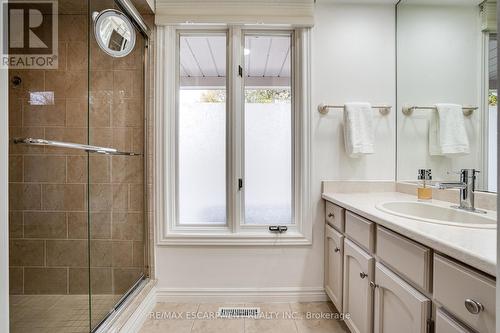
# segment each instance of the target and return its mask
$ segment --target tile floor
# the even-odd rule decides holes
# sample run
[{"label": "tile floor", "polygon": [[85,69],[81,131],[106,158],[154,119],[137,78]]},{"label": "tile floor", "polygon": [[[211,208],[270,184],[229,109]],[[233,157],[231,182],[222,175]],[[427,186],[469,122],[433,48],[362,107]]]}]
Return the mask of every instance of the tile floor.
[{"label": "tile floor", "polygon": [[[89,332],[89,297],[86,295],[10,295],[10,333],[78,333]],[[119,299],[122,295],[95,295],[92,299],[92,317],[94,324],[99,323]]]},{"label": "tile floor", "polygon": [[[313,303],[279,303],[261,304],[257,303],[243,304],[191,304],[169,303],[157,303],[139,333],[245,333],[350,333],[343,321],[335,318],[339,315],[331,302],[315,302]],[[260,318],[228,319],[216,318],[216,314],[220,306],[231,306],[260,307],[261,313]]]}]

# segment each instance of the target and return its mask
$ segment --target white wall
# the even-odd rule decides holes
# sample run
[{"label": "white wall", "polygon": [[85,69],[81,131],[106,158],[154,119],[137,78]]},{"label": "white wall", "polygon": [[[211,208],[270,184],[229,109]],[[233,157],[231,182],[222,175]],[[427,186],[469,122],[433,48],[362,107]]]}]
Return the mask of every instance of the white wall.
[{"label": "white wall", "polygon": [[452,158],[429,155],[428,134],[431,111],[426,110],[416,111],[410,116],[405,116],[400,112],[402,105],[432,105],[436,103],[455,103],[464,105],[481,106],[480,94],[481,46],[481,30],[479,24],[479,7],[475,5],[463,6],[406,5],[398,6],[398,112],[398,180],[416,180],[417,168],[432,168],[433,179],[457,179],[457,175],[447,175],[447,171],[454,171],[464,168],[472,168],[481,169],[482,164],[481,153],[481,111],[477,111],[470,117],[465,118],[467,132],[471,153],[466,156]]},{"label": "white wall", "polygon": [[312,69],[313,113],[312,130],[314,151],[313,156],[313,202],[314,208],[313,245],[306,247],[173,247],[156,247],[156,267],[159,288],[187,289],[210,288],[276,288],[323,289],[324,204],[320,197],[321,181],[327,179],[370,179],[393,180],[395,175],[395,148],[394,131],[395,121],[394,112],[385,117],[377,117],[377,131],[376,154],[356,160],[349,159],[344,152],[341,128],[341,113],[332,110],[328,116],[320,116],[315,108],[319,102],[337,103],[358,100],[395,105],[395,11],[393,5],[344,5],[324,4],[316,3],[316,22],[313,32]]}]

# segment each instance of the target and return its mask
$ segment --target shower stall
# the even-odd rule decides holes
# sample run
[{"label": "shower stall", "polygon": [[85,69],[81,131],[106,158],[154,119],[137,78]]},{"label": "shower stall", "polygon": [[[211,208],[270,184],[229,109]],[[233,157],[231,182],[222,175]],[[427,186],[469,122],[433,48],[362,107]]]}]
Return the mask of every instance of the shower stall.
[{"label": "shower stall", "polygon": [[148,277],[148,190],[150,179],[147,144],[150,93],[149,76],[150,31],[146,23],[152,16],[142,10],[140,15],[133,2],[126,0],[62,0],[53,3],[58,7],[57,69],[9,69],[9,232],[10,332],[94,332],[127,301],[127,296],[142,285]]}]

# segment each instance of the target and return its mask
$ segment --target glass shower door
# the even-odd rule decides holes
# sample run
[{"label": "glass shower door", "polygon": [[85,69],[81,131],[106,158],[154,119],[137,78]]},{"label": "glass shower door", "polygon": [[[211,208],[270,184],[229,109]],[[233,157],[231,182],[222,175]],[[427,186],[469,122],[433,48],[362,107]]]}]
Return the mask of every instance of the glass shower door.
[{"label": "glass shower door", "polygon": [[[104,52],[97,43],[94,34],[94,25],[89,25],[89,107],[88,124],[89,144],[104,147],[112,147],[124,153],[119,155],[113,154],[108,155],[102,154],[91,156],[89,160],[89,204],[90,258],[91,324],[94,329],[107,316],[134,285],[144,274],[144,258],[145,254],[144,231],[144,103],[144,57],[145,43],[141,34],[136,32],[136,41],[133,51],[125,57],[113,57]],[[110,8],[110,2],[91,0],[91,14],[109,9],[119,10],[116,5]]]}]

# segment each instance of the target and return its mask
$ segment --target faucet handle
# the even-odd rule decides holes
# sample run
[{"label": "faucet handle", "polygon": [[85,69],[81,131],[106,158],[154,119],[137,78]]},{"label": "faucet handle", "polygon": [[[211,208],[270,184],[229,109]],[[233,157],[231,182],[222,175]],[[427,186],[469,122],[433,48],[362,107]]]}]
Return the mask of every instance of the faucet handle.
[{"label": "faucet handle", "polygon": [[477,173],[480,173],[480,170],[478,170],[471,168],[473,169],[461,169],[460,174],[462,177],[466,177],[466,178],[470,177],[475,178]]}]

